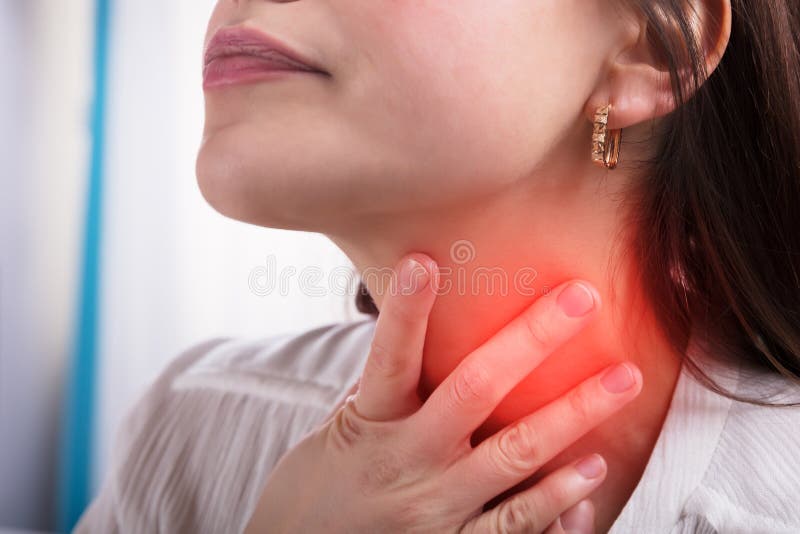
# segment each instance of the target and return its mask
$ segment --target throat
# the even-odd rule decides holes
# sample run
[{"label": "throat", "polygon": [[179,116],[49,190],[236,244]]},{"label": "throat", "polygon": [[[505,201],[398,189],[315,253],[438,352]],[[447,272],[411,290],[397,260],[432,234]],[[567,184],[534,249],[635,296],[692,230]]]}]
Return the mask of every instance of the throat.
[{"label": "throat", "polygon": [[[489,510],[514,495],[530,488],[561,467],[593,453],[600,453],[608,465],[606,477],[600,486],[585,497],[592,500],[595,510],[595,527],[597,532],[608,532],[623,510],[640,483],[648,483],[643,478],[663,431],[664,424],[667,419],[680,372],[681,364],[680,359],[673,359],[671,365],[662,366],[660,371],[648,373],[643,369],[645,386],[639,396],[612,416],[601,422],[544,464],[534,473],[516,485],[491,500],[485,505],[484,510]],[[472,436],[472,445],[476,446],[507,426],[504,420],[491,416]]]}]

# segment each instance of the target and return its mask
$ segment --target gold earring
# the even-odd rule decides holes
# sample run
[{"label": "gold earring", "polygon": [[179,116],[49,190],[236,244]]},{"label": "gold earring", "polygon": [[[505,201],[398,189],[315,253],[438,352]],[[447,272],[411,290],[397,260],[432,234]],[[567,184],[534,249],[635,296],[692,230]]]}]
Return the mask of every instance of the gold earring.
[{"label": "gold earring", "polygon": [[599,165],[613,170],[617,165],[619,157],[621,138],[621,129],[610,130],[607,128],[608,118],[611,105],[609,104],[598,108],[595,114],[592,141],[592,161]]}]

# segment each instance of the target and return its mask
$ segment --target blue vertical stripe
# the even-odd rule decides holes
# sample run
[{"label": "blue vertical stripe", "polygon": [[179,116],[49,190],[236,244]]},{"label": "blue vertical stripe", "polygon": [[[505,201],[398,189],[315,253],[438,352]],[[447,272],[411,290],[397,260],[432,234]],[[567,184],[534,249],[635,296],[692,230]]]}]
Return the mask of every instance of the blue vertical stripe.
[{"label": "blue vertical stripe", "polygon": [[90,119],[91,139],[90,167],[87,196],[79,300],[77,304],[76,329],[71,364],[68,370],[63,417],[60,482],[58,501],[58,531],[71,532],[91,498],[93,422],[98,330],[100,316],[98,312],[101,275],[101,248],[103,181],[108,50],[109,42],[109,21],[111,0],[95,0],[94,41],[93,66],[94,70],[92,111]]}]

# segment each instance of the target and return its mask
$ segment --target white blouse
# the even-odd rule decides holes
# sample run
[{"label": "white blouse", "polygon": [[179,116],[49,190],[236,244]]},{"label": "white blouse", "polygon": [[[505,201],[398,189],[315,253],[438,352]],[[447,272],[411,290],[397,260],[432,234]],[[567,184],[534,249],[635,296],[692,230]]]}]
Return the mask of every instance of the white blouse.
[{"label": "white blouse", "polygon": [[[257,502],[267,476],[282,455],[322,421],[360,376],[376,322],[372,318],[351,323],[332,324],[301,333],[254,339],[218,338],[197,344],[175,358],[127,414],[117,434],[110,469],[98,496],[84,512],[74,533],[242,533]],[[683,368],[679,377],[665,422],[640,482],[611,529],[610,534],[765,533],[800,534],[800,408],[766,408],[733,401],[710,391],[695,381]],[[772,401],[800,402],[800,388],[774,372],[746,377],[738,366],[727,375],[712,375],[724,386],[749,396],[766,390],[783,392]],[[688,350],[693,354],[700,349],[693,336]]]}]

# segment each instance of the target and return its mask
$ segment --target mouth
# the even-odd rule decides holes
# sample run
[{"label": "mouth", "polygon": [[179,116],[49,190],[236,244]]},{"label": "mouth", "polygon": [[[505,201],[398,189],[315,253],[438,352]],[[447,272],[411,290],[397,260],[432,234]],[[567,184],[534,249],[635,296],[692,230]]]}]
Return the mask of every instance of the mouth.
[{"label": "mouth", "polygon": [[208,89],[216,86],[262,79],[272,79],[291,74],[309,74],[331,76],[315,63],[275,38],[250,27],[242,26],[221,28],[211,39],[205,51],[203,71],[204,88]]}]

